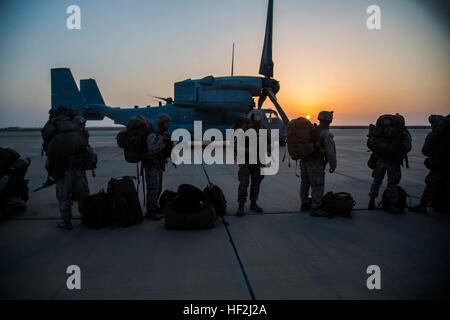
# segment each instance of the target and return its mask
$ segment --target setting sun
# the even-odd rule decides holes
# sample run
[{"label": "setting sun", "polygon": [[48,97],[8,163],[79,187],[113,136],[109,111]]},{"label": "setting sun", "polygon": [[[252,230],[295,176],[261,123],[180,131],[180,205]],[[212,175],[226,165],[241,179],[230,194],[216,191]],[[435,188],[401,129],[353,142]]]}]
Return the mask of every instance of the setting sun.
[{"label": "setting sun", "polygon": [[311,116],[309,114],[308,116],[307,114],[306,119],[310,120]]}]

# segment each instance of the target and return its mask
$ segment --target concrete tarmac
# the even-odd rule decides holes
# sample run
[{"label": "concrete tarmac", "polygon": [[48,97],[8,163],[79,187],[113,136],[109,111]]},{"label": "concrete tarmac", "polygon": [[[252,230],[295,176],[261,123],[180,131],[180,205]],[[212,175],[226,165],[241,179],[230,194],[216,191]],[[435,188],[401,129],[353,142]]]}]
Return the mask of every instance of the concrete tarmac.
[{"label": "concrete tarmac", "polygon": [[[155,222],[149,221],[127,228],[92,230],[83,227],[75,204],[73,210],[75,228],[71,232],[56,229],[59,215],[54,186],[30,195],[26,212],[0,223],[0,298],[5,299],[252,299],[427,299],[448,297],[450,261],[450,215],[432,212],[428,215],[409,213],[395,216],[380,210],[370,212],[366,210],[372,173],[366,165],[369,155],[365,146],[367,130],[337,128],[334,132],[338,153],[338,167],[335,173],[326,175],[326,191],[349,191],[357,202],[353,219],[337,218],[330,219],[314,218],[299,212],[299,179],[295,174],[295,162],[285,160],[276,176],[266,176],[262,183],[259,203],[265,210],[264,214],[250,214],[238,219],[234,214],[237,208],[238,165],[214,165],[205,167],[211,180],[222,188],[228,201],[228,231],[219,219],[214,229],[198,231],[169,231],[164,229],[164,221]],[[113,177],[136,174],[136,166],[125,162],[122,151],[116,145],[115,137],[117,131],[91,131],[91,144],[99,155],[97,178],[88,174],[91,193],[98,192]],[[46,180],[45,158],[40,155],[41,143],[40,132],[0,132],[0,146],[11,147],[33,160],[28,175],[30,190],[37,188]],[[403,169],[402,185],[410,195],[409,204],[416,205],[423,190],[426,171],[420,151],[428,129],[413,129],[413,149],[409,156],[411,169]],[[208,183],[200,165],[182,165],[175,168],[169,165],[165,175],[163,189],[176,190],[180,184],[189,183],[203,189]],[[68,290],[66,286],[68,265],[78,265],[81,269],[81,290]],[[365,270],[371,265],[378,265],[381,270],[381,290],[369,290],[366,285],[368,275]],[[280,159],[285,154],[281,148]]]}]

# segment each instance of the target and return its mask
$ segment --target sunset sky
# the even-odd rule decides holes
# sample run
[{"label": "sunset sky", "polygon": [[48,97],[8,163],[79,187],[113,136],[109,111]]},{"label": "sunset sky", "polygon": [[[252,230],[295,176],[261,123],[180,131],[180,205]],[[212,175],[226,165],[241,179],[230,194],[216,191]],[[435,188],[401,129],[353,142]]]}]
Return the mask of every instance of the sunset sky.
[{"label": "sunset sky", "polygon": [[[120,1],[86,0],[0,1],[0,127],[16,126],[39,127],[46,121],[50,104],[50,67],[70,67],[76,80],[84,78],[96,79],[106,103],[111,106],[129,107],[137,105],[157,104],[146,95],[173,96],[173,83],[188,78],[201,78],[208,75],[223,76],[230,74],[232,42],[236,43],[235,60],[235,75],[257,75],[263,45],[267,0],[186,0]],[[430,113],[448,114],[450,110],[450,32],[448,4],[429,1],[399,0],[315,0],[275,0],[273,53],[275,78],[280,81],[281,87],[278,98],[290,118],[310,114],[314,120],[321,109],[335,110],[335,124],[369,124],[381,113],[404,113],[408,124],[425,124]],[[66,9],[71,3],[81,7],[81,30],[67,30],[66,25]],[[367,7],[372,4],[380,5],[382,30],[371,31],[366,28]],[[111,125],[112,120],[90,122],[90,126]],[[265,107],[272,106],[267,101]]]}]

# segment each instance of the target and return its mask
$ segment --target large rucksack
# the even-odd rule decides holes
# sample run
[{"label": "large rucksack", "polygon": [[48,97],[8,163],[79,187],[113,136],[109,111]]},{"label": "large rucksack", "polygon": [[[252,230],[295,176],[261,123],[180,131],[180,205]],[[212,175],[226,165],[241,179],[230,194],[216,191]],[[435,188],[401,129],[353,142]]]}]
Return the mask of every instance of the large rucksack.
[{"label": "large rucksack", "polygon": [[369,132],[367,144],[367,147],[377,155],[387,159],[402,158],[410,151],[410,146],[404,144],[404,135],[408,133],[407,128],[406,130],[404,117],[398,114],[393,115],[387,114],[388,115],[383,115],[378,118],[375,126],[371,124],[369,127]]},{"label": "large rucksack", "polygon": [[85,200],[84,209],[82,217],[82,223],[89,228],[98,229],[106,227],[110,224],[112,215],[112,202],[110,198],[107,193],[102,191],[96,194],[91,195]]},{"label": "large rucksack", "polygon": [[395,205],[395,207],[399,208],[401,212],[405,212],[404,211],[407,206],[407,193],[402,187],[398,186],[397,185],[398,191],[398,203],[394,204],[391,203],[387,194],[387,190],[384,191],[382,196],[381,207],[383,210],[388,211]]},{"label": "large rucksack", "polygon": [[126,130],[119,132],[116,138],[118,146],[124,150],[124,155],[127,162],[133,163],[137,163],[143,160],[145,154],[147,149],[147,145],[146,142],[148,134],[152,132],[153,130],[151,123],[143,116],[138,116],[130,119],[127,125]]},{"label": "large rucksack", "polygon": [[203,191],[206,201],[210,202],[213,207],[214,207],[216,215],[219,216],[225,216],[226,214],[226,204],[227,202],[225,196],[223,192],[217,185],[209,184]]},{"label": "large rucksack", "polygon": [[322,208],[333,215],[346,217],[350,218],[352,217],[351,213],[356,203],[353,198],[349,193],[343,192],[337,193],[329,192],[322,198]]},{"label": "large rucksack", "polygon": [[48,159],[48,164],[49,174],[56,179],[57,171],[63,167],[79,165],[80,166],[84,165],[86,158],[88,146],[82,134],[75,125],[70,117],[66,115],[59,115],[53,114],[53,116],[45,125],[41,132],[43,140],[43,150],[46,154]]},{"label": "large rucksack", "polygon": [[16,151],[14,149],[8,148],[1,148],[0,146],[0,177],[1,177],[8,173],[13,164],[20,158],[20,154]]},{"label": "large rucksack", "polygon": [[168,204],[166,211],[165,227],[168,229],[179,229],[184,230],[205,229],[214,227],[215,222],[217,218],[213,206],[205,197],[202,191],[194,186],[186,184],[179,186],[176,197]]},{"label": "large rucksack", "polygon": [[108,184],[108,193],[112,205],[111,224],[124,227],[135,224],[141,223],[143,219],[142,211],[137,192],[132,178],[128,177],[117,178],[119,179],[112,178]]},{"label": "large rucksack", "polygon": [[317,149],[317,142],[318,132],[317,127],[312,124],[308,119],[301,117],[300,118],[293,120],[288,123],[287,130],[287,145],[288,151],[290,155],[293,160],[302,160],[312,156]]}]

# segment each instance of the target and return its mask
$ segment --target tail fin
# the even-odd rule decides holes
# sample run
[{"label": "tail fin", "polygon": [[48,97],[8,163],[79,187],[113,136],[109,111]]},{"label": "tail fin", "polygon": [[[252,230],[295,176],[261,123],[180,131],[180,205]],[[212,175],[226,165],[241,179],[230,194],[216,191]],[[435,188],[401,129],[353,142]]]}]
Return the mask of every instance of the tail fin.
[{"label": "tail fin", "polygon": [[92,104],[105,105],[105,103],[100,92],[95,80],[93,79],[82,79],[84,80],[80,80],[80,93],[82,97],[83,97],[87,104]]},{"label": "tail fin", "polygon": [[72,74],[69,68],[56,68],[51,70],[51,105],[52,109],[57,108],[61,106],[69,106],[76,110],[80,116],[84,114],[85,104],[76,84]]}]

